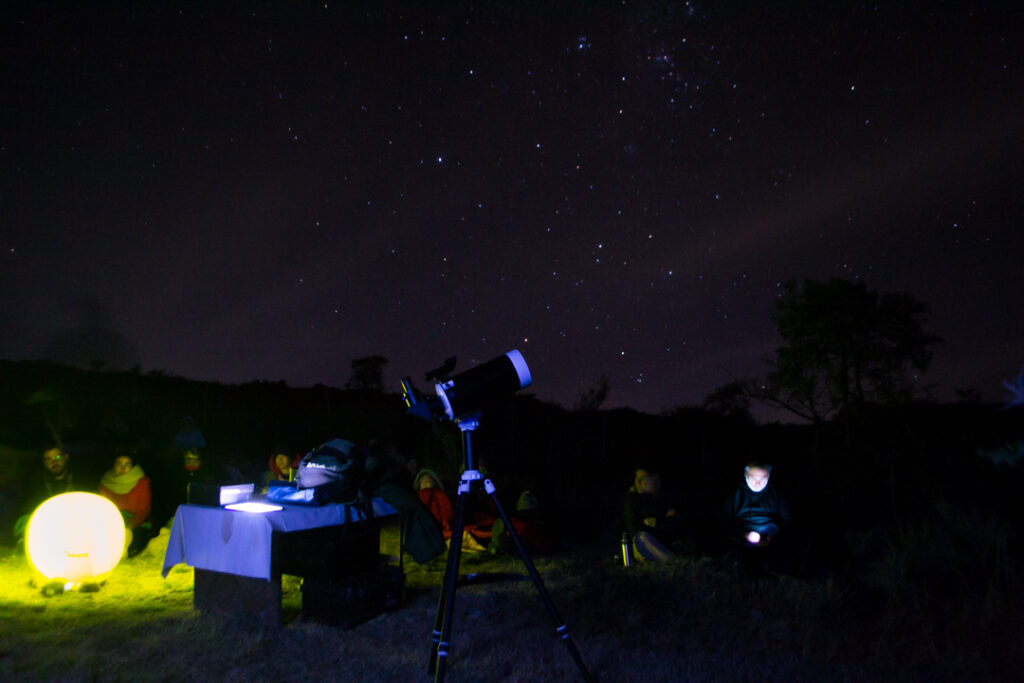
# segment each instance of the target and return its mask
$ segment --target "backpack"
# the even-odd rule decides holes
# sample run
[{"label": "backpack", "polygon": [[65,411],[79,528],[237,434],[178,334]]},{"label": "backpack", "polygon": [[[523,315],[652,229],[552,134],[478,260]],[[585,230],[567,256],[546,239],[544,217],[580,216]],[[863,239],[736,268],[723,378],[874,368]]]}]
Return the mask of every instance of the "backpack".
[{"label": "backpack", "polygon": [[359,499],[366,475],[365,465],[362,458],[351,442],[341,439],[334,439],[307,453],[300,461],[295,477],[296,489],[316,489],[316,499],[322,502],[341,503],[351,503]]}]

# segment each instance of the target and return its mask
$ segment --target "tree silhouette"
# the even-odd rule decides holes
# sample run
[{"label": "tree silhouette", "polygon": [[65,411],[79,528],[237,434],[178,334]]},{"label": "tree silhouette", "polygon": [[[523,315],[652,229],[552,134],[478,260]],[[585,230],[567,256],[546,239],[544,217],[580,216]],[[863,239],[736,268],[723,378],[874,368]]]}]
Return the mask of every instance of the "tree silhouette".
[{"label": "tree silhouette", "polygon": [[358,390],[364,390],[383,391],[383,368],[387,366],[389,362],[387,358],[379,355],[374,355],[352,360],[351,365],[351,377],[345,385],[345,389]]},{"label": "tree silhouette", "polygon": [[579,396],[575,408],[578,411],[597,411],[607,398],[610,392],[610,381],[606,374],[601,374],[598,378],[595,385],[584,391]]},{"label": "tree silhouette", "polygon": [[769,404],[784,408],[803,418],[817,422],[865,403],[891,405],[909,400],[915,396],[915,378],[926,370],[931,359],[931,349],[940,339],[925,332],[925,324],[930,316],[926,306],[905,293],[880,294],[869,290],[864,282],[834,278],[824,283],[805,280],[802,287],[792,282],[787,284],[772,313],[772,320],[784,344],[775,351],[774,370],[753,391],[754,396]]},{"label": "tree silhouette", "polygon": [[746,382],[737,380],[726,384],[719,387],[706,397],[703,402],[702,408],[716,415],[723,417],[737,419],[751,424],[754,420],[750,410],[750,404],[751,396]]}]

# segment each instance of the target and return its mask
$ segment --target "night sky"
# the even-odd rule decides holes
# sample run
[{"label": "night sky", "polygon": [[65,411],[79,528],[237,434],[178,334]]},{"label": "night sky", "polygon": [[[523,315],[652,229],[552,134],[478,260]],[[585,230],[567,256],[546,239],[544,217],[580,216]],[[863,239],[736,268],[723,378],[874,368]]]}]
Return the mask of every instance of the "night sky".
[{"label": "night sky", "polygon": [[793,279],[862,278],[872,290],[911,293],[934,313],[929,330],[944,338],[923,381],[941,401],[966,387],[999,402],[1024,362],[1024,199],[1024,70],[1020,14],[1002,3],[488,2],[362,3],[122,3],[102,10],[42,2],[4,2],[0,16],[0,358],[52,358],[232,383],[263,380],[343,386],[354,358],[379,354],[390,360],[384,379],[394,389],[405,374],[425,388],[421,375],[455,354],[459,371],[518,347],[532,368],[536,396],[569,407],[605,373],[612,388],[606,406],[651,411],[696,403],[727,382],[763,375],[779,341],[768,318],[783,283]]}]

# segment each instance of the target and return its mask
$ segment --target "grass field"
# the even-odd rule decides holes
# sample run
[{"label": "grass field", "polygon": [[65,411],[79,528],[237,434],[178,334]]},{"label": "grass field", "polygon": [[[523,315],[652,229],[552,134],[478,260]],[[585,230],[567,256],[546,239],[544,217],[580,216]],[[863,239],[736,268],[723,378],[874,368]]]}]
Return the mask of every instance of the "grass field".
[{"label": "grass field", "polygon": [[[1020,651],[1022,631],[1014,604],[999,594],[988,595],[993,604],[951,597],[944,601],[892,577],[861,591],[830,576],[803,580],[778,576],[751,578],[725,558],[682,559],[659,566],[622,567],[616,553],[617,539],[537,560],[537,566],[591,673],[599,681],[744,681],[1009,680],[1011,652]],[[55,681],[418,681],[429,680],[426,669],[444,557],[422,567],[407,561],[407,602],[400,608],[347,631],[309,621],[301,613],[300,579],[284,577],[285,624],[275,629],[258,629],[243,619],[219,618],[192,610],[192,569],[180,564],[164,580],[160,573],[168,536],[165,530],[142,554],[117,566],[92,593],[73,589],[50,597],[22,553],[0,547],[0,681]],[[511,579],[461,587],[457,590],[448,681],[579,681],[577,666],[554,632],[554,623],[530,580]],[[525,573],[519,558],[465,554],[462,569],[466,572]]]}]

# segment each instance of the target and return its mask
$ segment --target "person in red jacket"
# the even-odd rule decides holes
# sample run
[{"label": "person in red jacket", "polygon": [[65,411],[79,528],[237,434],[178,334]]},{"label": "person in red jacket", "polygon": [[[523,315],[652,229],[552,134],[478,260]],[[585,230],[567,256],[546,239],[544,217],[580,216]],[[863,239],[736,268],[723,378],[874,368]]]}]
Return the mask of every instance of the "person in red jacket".
[{"label": "person in red jacket", "polygon": [[445,540],[451,539],[454,512],[450,499],[444,490],[439,477],[433,470],[423,469],[415,477],[413,487],[421,501],[430,511],[441,527]]},{"label": "person in red jacket", "polygon": [[136,464],[131,454],[121,453],[115,459],[113,467],[104,474],[100,481],[98,489],[99,494],[112,501],[121,512],[125,520],[126,529],[131,532],[131,542],[128,548],[129,558],[142,550],[148,542],[151,530],[150,516],[152,499],[151,494],[150,478],[146,475],[141,466]]},{"label": "person in red jacket", "polygon": [[293,456],[288,454],[290,449],[284,446],[278,446],[273,452],[268,461],[268,470],[263,474],[262,487],[262,492],[266,494],[272,481],[280,481],[288,482],[293,480],[294,476],[294,472],[298,467],[301,460],[301,456]]},{"label": "person in red jacket", "polygon": [[[517,501],[515,514],[510,515],[510,520],[525,548],[532,553],[551,554],[559,550],[559,544],[548,530],[543,519],[537,497],[532,491],[524,490]],[[494,523],[492,536],[488,549],[491,554],[504,553],[512,554],[518,551],[502,520],[499,518]]]}]

